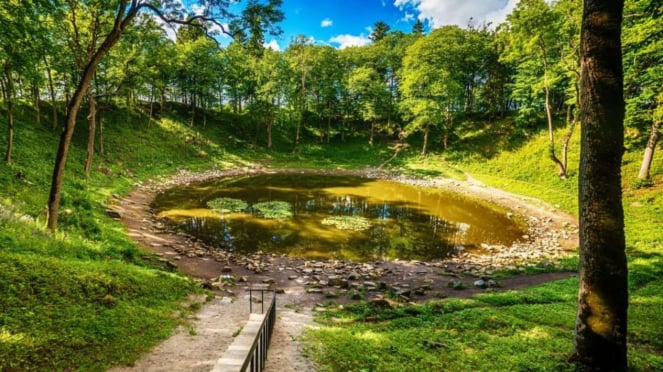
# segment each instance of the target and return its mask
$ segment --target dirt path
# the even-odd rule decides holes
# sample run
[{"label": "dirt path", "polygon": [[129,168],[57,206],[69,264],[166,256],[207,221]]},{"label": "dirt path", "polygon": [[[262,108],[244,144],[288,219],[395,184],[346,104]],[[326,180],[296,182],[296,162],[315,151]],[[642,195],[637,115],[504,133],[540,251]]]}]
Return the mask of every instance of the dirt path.
[{"label": "dirt path", "polygon": [[114,372],[139,371],[143,372],[172,371],[210,371],[220,356],[225,351],[232,341],[232,336],[248,319],[248,302],[244,300],[233,301],[228,297],[217,297],[197,311],[195,321],[188,327],[180,326],[172,337],[160,344],[131,367],[118,367],[110,370]]},{"label": "dirt path", "polygon": [[[425,181],[386,176],[375,170],[348,172],[354,174],[388,178],[407,183],[444,188],[485,199],[512,210],[514,215],[528,221],[530,232],[527,241],[517,246],[503,247],[488,256],[465,254],[455,259],[432,263],[412,261],[378,262],[355,264],[340,262],[319,262],[256,254],[249,257],[241,257],[211,249],[189,236],[168,231],[153,215],[150,204],[159,191],[178,185],[192,183],[216,177],[279,171],[258,169],[208,172],[204,174],[179,173],[171,179],[155,180],[139,187],[117,202],[113,209],[120,214],[130,236],[142,247],[157,254],[161,260],[186,274],[199,278],[208,286],[216,290],[217,298],[203,306],[190,326],[178,329],[174,335],[132,366],[113,369],[113,371],[208,371],[232,341],[233,334],[248,320],[248,302],[245,291],[248,287],[270,284],[283,292],[277,296],[277,321],[267,363],[267,371],[311,371],[315,369],[302,353],[301,334],[306,328],[314,326],[312,313],[314,309],[331,298],[338,303],[355,301],[349,294],[356,289],[365,292],[363,299],[379,298],[386,289],[400,293],[410,302],[421,302],[440,297],[468,297],[486,290],[473,285],[477,279],[510,262],[552,260],[577,246],[577,231],[575,219],[538,200],[512,194],[485,186],[470,178],[468,182],[434,179]],[[530,276],[522,275],[499,281],[500,289],[520,288],[574,275],[566,271]],[[228,274],[239,281],[235,287],[224,287],[218,278]],[[450,286],[458,283],[463,290],[451,290]]]}]

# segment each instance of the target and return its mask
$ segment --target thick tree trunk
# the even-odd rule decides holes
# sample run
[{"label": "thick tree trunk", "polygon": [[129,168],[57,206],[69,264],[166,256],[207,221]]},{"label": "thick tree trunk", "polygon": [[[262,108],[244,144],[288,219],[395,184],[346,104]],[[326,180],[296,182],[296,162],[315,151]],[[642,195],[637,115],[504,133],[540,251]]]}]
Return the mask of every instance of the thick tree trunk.
[{"label": "thick tree trunk", "polygon": [[5,160],[7,164],[11,164],[12,160],[13,145],[14,133],[14,114],[13,109],[14,89],[13,78],[10,69],[9,62],[6,62],[4,66],[4,70],[6,77],[6,92],[7,104],[8,118],[7,147],[5,156]]},{"label": "thick tree trunk", "polygon": [[626,342],[628,295],[621,180],[621,164],[624,148],[623,122],[625,106],[623,96],[623,77],[621,53],[621,28],[623,0],[585,0],[581,36],[581,153],[579,182],[580,254],[578,309],[576,321],[573,359],[581,371],[625,371],[627,367],[627,346]]},{"label": "thick tree trunk", "polygon": [[86,159],[84,169],[86,177],[89,177],[91,169],[93,159],[94,151],[94,146],[96,130],[96,100],[93,92],[91,87],[88,92],[89,108],[89,113],[88,117],[89,125],[89,131],[88,138]]},{"label": "thick tree trunk", "polygon": [[646,146],[642,162],[638,176],[638,178],[643,180],[647,180],[651,178],[650,174],[650,170],[653,159],[654,153],[658,142],[659,136],[659,130],[661,125],[661,121],[655,121],[652,125],[649,139]]},{"label": "thick tree trunk", "polygon": [[121,0],[118,9],[118,11],[113,28],[102,43],[97,51],[93,54],[88,63],[82,72],[81,79],[67,107],[65,126],[59,144],[55,162],[48,202],[48,215],[47,228],[52,231],[56,230],[58,221],[62,184],[66,162],[72,137],[75,129],[77,115],[84,96],[89,88],[95,72],[98,65],[112,47],[120,38],[124,29],[131,21],[139,11],[139,7],[132,6],[125,15],[128,0]]}]

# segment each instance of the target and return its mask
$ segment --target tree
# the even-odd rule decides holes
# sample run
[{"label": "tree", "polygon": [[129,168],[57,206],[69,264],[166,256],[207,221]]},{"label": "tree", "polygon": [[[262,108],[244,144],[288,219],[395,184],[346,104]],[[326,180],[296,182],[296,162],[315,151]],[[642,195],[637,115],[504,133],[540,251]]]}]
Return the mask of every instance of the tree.
[{"label": "tree", "polygon": [[663,115],[663,62],[663,3],[656,0],[634,0],[627,2],[625,11],[629,15],[625,19],[623,40],[624,48],[626,107],[626,125],[641,131],[649,130],[648,139],[646,143],[638,178],[642,180],[649,180],[651,166],[658,141]]},{"label": "tree", "polygon": [[[201,11],[198,15],[184,19],[178,16],[183,12],[178,2],[151,0],[117,0],[106,3],[98,10],[108,15],[113,19],[112,24],[103,35],[103,40],[91,50],[82,70],[75,90],[68,105],[65,127],[60,140],[56,157],[49,196],[47,228],[52,231],[56,230],[59,213],[59,207],[66,162],[76,123],[76,118],[84,97],[88,90],[99,64],[118,41],[122,35],[141,11],[151,11],[168,23],[190,24],[195,21],[200,21],[203,28],[207,31],[207,27],[210,22],[226,32],[226,27],[221,20],[228,19],[237,20],[239,17],[230,12],[230,0],[200,0]],[[281,0],[270,0],[267,5],[258,5],[266,9],[273,7],[278,8]],[[77,1],[72,1],[62,7],[77,5]],[[251,13],[255,16],[260,16],[260,12]],[[258,6],[255,2],[251,2],[252,6]]]},{"label": "tree", "polygon": [[296,151],[301,139],[301,132],[305,114],[308,109],[308,92],[309,78],[314,62],[314,56],[310,40],[303,35],[299,35],[286,50],[286,58],[288,62],[288,70],[290,72],[291,81],[289,85],[288,93],[291,103],[297,115],[295,135],[293,142],[292,153]]},{"label": "tree", "polygon": [[580,34],[581,18],[582,14],[581,9],[582,4],[580,0],[561,0],[554,5],[553,10],[559,14],[560,24],[558,28],[559,37],[561,42],[561,56],[559,60],[560,71],[566,75],[565,83],[566,81],[565,103],[567,108],[566,123],[568,131],[562,142],[562,157],[561,161],[564,169],[568,171],[568,152],[569,144],[574,132],[578,121],[580,78]]},{"label": "tree", "polygon": [[0,34],[0,66],[2,73],[5,98],[7,105],[8,124],[7,131],[7,148],[5,154],[5,160],[9,165],[12,161],[12,156],[14,141],[14,102],[16,94],[14,75],[22,72],[35,71],[40,63],[46,43],[45,39],[46,33],[45,26],[38,22],[28,22],[27,20],[39,19],[42,14],[48,13],[52,8],[46,0],[27,0],[23,2],[12,0],[0,2],[0,23],[4,29]]},{"label": "tree", "polygon": [[382,40],[386,36],[390,29],[389,25],[382,21],[377,21],[379,22],[376,22],[370,35],[369,34],[369,39],[375,42]]},{"label": "tree", "polygon": [[383,117],[385,110],[388,92],[384,85],[382,77],[374,68],[367,66],[362,66],[353,70],[348,77],[347,87],[357,102],[361,119],[370,124],[370,134],[369,143],[371,146],[374,144],[378,120]]},{"label": "tree", "polygon": [[418,35],[423,35],[425,32],[425,27],[423,22],[419,19],[417,19],[417,20],[413,26],[412,31],[413,34]]},{"label": "tree", "polygon": [[625,108],[623,96],[623,81],[621,47],[621,29],[623,0],[585,0],[581,36],[581,152],[579,183],[580,253],[578,308],[576,321],[573,359],[581,371],[625,371],[627,367],[627,346],[626,341],[628,296],[621,180],[621,164],[624,147],[623,123]]},{"label": "tree", "polygon": [[459,73],[459,61],[464,60],[464,56],[460,51],[462,30],[455,26],[446,26],[434,31],[429,35],[419,38],[408,48],[403,62],[401,91],[403,96],[401,104],[403,110],[411,120],[406,127],[406,132],[413,132],[423,130],[424,136],[422,151],[423,156],[427,153],[430,128],[444,124],[443,146],[447,149],[449,135],[452,129],[453,119],[463,90]]},{"label": "tree", "polygon": [[544,0],[522,0],[517,5],[513,12],[506,17],[510,28],[507,34],[509,39],[503,59],[516,65],[516,77],[514,93],[530,99],[533,92],[535,96],[541,91],[544,95],[544,106],[548,125],[549,139],[549,157],[558,167],[560,178],[567,178],[567,172],[563,163],[556,157],[551,98],[553,87],[559,80],[562,74],[556,70],[558,60],[560,56],[558,31],[559,17]]}]

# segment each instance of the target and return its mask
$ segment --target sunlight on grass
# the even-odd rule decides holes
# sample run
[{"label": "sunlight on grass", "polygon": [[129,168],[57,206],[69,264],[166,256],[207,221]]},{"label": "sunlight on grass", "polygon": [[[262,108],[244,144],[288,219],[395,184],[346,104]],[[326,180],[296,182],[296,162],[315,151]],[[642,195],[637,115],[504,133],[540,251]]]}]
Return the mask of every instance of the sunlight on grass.
[{"label": "sunlight on grass", "polygon": [[520,338],[532,340],[539,340],[548,339],[552,338],[552,337],[549,332],[544,329],[540,327],[535,327],[528,330],[523,331],[518,333],[518,337]]},{"label": "sunlight on grass", "polygon": [[4,327],[0,327],[0,344],[28,344],[30,339],[23,333],[13,333],[8,330]]}]

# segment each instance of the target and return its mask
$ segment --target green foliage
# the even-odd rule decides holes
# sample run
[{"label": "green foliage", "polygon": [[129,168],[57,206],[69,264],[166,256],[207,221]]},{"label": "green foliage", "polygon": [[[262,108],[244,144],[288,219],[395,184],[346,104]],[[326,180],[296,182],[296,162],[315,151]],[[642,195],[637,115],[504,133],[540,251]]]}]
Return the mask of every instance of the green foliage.
[{"label": "green foliage", "polygon": [[[195,309],[181,309],[180,303],[191,291],[197,291],[195,284],[171,271],[151,255],[140,249],[126,235],[122,226],[105,216],[105,209],[117,202],[116,198],[134,188],[140,180],[172,172],[185,165],[192,169],[209,168],[208,160],[196,156],[201,149],[216,157],[223,152],[220,146],[206,140],[187,144],[185,139],[196,134],[178,117],[164,118],[147,129],[144,114],[114,107],[103,114],[105,122],[105,155],[97,154],[90,178],[85,180],[82,170],[87,134],[83,125],[75,135],[63,190],[61,231],[53,236],[44,230],[44,213],[57,138],[49,128],[34,124],[31,107],[19,105],[16,121],[22,132],[16,144],[12,165],[0,167],[0,284],[3,291],[0,302],[0,370],[103,370],[116,363],[130,363],[167,336],[181,320],[171,314]],[[215,127],[205,137],[226,138]],[[217,161],[236,161],[242,157],[219,157]],[[4,135],[0,140],[0,146],[6,143]]]},{"label": "green foliage", "polygon": [[[382,370],[386,371],[435,370],[574,370],[574,366],[566,361],[571,353],[575,323],[578,279],[574,277],[526,289],[484,294],[469,300],[446,300],[421,306],[408,306],[385,310],[363,303],[348,307],[344,311],[330,310],[322,316],[324,327],[307,333],[306,340],[311,355],[323,365],[322,370]],[[653,169],[653,186],[649,188],[631,188],[639,168],[640,151],[627,151],[624,157],[624,198],[630,292],[629,321],[629,367],[633,370],[659,370],[662,365],[660,335],[663,331],[660,278],[663,274],[663,259],[661,255],[663,236],[659,228],[663,209],[663,199],[658,194],[663,167],[656,163]],[[565,181],[553,176],[546,157],[549,142],[545,133],[530,133],[515,144],[511,139],[518,134],[508,118],[500,122],[492,122],[476,132],[469,132],[446,158],[455,160],[455,165],[491,186],[542,199],[569,213],[577,213],[577,175],[579,132],[572,138],[569,155],[570,179]],[[421,161],[419,156],[409,153],[401,159],[401,167],[410,167]],[[431,170],[450,168],[443,158],[432,155]],[[577,258],[571,258],[563,265],[572,269],[577,266]]]},{"label": "green foliage", "polygon": [[227,213],[235,213],[240,212],[248,208],[248,205],[245,201],[238,199],[224,197],[211,200],[206,203],[208,207],[222,214]]},{"label": "green foliage", "polygon": [[269,219],[288,219],[292,218],[293,214],[293,209],[291,203],[283,201],[268,201],[254,204],[252,208],[259,212],[264,218]]}]

